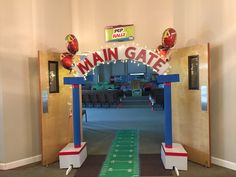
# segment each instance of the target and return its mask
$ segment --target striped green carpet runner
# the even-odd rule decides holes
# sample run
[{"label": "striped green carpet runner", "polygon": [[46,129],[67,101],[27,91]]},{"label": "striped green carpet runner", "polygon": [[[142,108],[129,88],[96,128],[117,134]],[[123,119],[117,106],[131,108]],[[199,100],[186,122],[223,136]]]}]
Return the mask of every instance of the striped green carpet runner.
[{"label": "striped green carpet runner", "polygon": [[139,138],[137,130],[121,130],[117,132],[116,137],[113,142],[109,152],[104,163],[100,173],[99,177],[139,177],[139,151],[138,147],[139,143]]}]

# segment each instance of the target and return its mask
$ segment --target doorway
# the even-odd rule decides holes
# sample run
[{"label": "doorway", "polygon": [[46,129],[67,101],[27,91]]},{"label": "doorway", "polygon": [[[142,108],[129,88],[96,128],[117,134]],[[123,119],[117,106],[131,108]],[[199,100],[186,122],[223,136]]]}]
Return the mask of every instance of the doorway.
[{"label": "doorway", "polygon": [[[156,104],[152,106],[150,99],[150,95],[151,91],[156,89],[160,86],[156,82],[156,73],[149,67],[139,62],[135,62],[127,60],[121,60],[98,66],[92,71],[88,73],[85,84],[82,91],[83,109],[87,110],[88,118],[88,122],[83,122],[84,139],[88,145],[88,153],[95,154],[106,154],[108,151],[117,130],[126,129],[135,129],[139,130],[140,138],[140,153],[145,154],[149,154],[160,153],[161,142],[164,142],[164,128],[163,130],[164,120],[163,107]],[[114,96],[114,103],[109,97]]]},{"label": "doorway", "polygon": [[[67,118],[70,105],[67,103],[71,103],[70,88],[63,86],[62,78],[66,76],[65,72],[59,66],[59,73],[60,93],[48,94],[48,106],[49,110],[45,114],[42,110],[43,106],[42,99],[41,97],[41,116],[40,120],[42,121],[42,137],[43,163],[47,164],[51,162],[58,160],[57,153],[68,141],[73,136],[70,132],[69,137],[67,131],[63,131],[58,134],[58,131],[61,127],[62,124],[64,128],[63,130],[68,130],[65,128],[71,125],[71,120]],[[208,133],[204,138],[204,142],[208,147],[206,152],[202,152],[195,148],[197,144],[187,144],[185,140],[188,136],[195,137],[199,137],[194,141],[196,143],[201,140],[197,139],[202,136],[195,131],[191,131],[191,127],[189,123],[185,125],[190,132],[186,133],[182,136],[183,132],[182,123],[187,121],[181,120],[183,121],[173,121],[174,125],[174,140],[178,141],[185,145],[189,150],[191,158],[191,160],[201,163],[207,166],[210,162],[210,153],[209,149],[210,143],[210,137]],[[209,52],[207,45],[192,47],[186,50],[176,49],[175,54],[172,58],[173,60],[172,64],[173,72],[177,73],[181,71],[184,73],[188,70],[185,68],[186,60],[186,56],[199,53],[200,59],[203,57],[208,59],[207,60],[203,60],[204,66],[208,66]],[[41,77],[40,84],[41,84],[40,91],[42,98],[43,96],[43,90],[47,91],[49,82],[48,77],[48,71],[47,61],[53,58],[53,60],[59,61],[59,54],[45,54],[38,58],[40,61],[44,61],[43,65],[40,64],[40,79]],[[135,56],[141,58],[142,61],[151,62],[155,54],[150,55],[146,61],[144,56],[146,50],[138,48],[132,47],[126,47],[126,50],[134,50],[131,52],[137,52],[137,54],[133,53],[131,57],[133,56],[132,60],[135,60]],[[182,100],[177,98],[176,95],[184,97],[185,93],[182,88],[178,87],[177,83],[173,91],[174,106],[182,104]],[[87,65],[81,66],[81,73],[85,72],[90,70],[88,63],[90,61],[86,60]],[[198,90],[196,95],[192,95],[192,97],[186,97],[187,101],[189,99],[194,100],[192,99],[199,98],[201,92]],[[180,77],[183,82],[182,86],[186,87],[187,81],[185,76],[181,73]],[[158,67],[162,61],[158,60],[152,63],[152,67]],[[111,57],[116,57],[118,61],[118,49],[115,49],[116,53],[112,53]],[[201,157],[201,162],[194,157],[199,157],[199,153],[201,154],[203,153],[207,155]],[[209,121],[206,122],[207,127],[205,131],[209,132],[209,128],[210,126]],[[98,53],[96,53],[96,60],[94,60],[94,63],[102,59],[98,57]],[[181,109],[181,114],[185,114],[189,109]],[[207,120],[209,120],[209,110],[210,108],[208,103],[208,112],[203,114],[208,115]],[[191,116],[193,121],[200,120],[195,116]],[[54,116],[58,113],[61,118],[59,119]],[[177,115],[178,111],[174,111],[174,116]],[[185,66],[179,71],[179,66]],[[162,71],[162,68],[155,68],[159,71]],[[48,157],[48,159],[43,157],[45,153]],[[208,78],[208,77],[206,72],[203,76]],[[197,115],[193,112],[190,112],[191,115]],[[51,139],[55,141],[52,145]],[[197,131],[201,130],[200,126]],[[180,139],[175,137],[183,137]],[[104,55],[105,55],[104,49],[103,51]],[[166,68],[167,66],[166,62],[165,64]],[[178,94],[182,92],[184,94]],[[51,129],[53,125],[54,129]],[[111,48],[109,51],[112,52]],[[88,122],[89,120],[89,115],[88,116]],[[93,54],[88,54],[91,56]],[[175,64],[176,60],[178,62]],[[172,118],[176,120],[175,117]],[[184,59],[181,58],[184,56]],[[91,66],[93,66],[91,62]],[[58,138],[52,137],[54,136]],[[66,89],[63,91],[61,90]]]}]

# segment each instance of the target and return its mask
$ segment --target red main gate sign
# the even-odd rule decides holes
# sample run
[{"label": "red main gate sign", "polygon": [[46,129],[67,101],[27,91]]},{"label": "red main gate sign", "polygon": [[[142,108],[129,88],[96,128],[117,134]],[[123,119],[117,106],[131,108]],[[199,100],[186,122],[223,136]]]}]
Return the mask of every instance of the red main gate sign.
[{"label": "red main gate sign", "polygon": [[137,62],[141,62],[146,65],[150,67],[159,74],[159,75],[164,73],[169,67],[169,63],[164,60],[166,59],[161,58],[161,56],[154,52],[150,50],[145,49],[141,47],[131,46],[118,46],[120,47],[110,48],[106,48],[96,52],[90,53],[84,59],[80,61],[77,65],[73,66],[73,70],[77,71],[77,77],[82,77],[86,76],[88,72],[89,72],[93,69],[100,64],[103,64],[109,62],[120,60],[133,60]]}]

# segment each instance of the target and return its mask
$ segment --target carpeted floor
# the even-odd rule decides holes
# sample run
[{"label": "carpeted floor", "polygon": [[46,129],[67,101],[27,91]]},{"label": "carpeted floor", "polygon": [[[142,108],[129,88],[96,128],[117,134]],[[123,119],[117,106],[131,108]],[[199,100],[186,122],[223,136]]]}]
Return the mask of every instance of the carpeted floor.
[{"label": "carpeted floor", "polygon": [[[160,155],[158,154],[141,154],[140,157],[140,172],[141,176],[172,176],[172,174],[171,170],[165,170],[160,159]],[[74,177],[98,177],[99,174],[104,161],[106,157],[106,155],[89,155],[86,160],[82,167],[77,170]]]},{"label": "carpeted floor", "polygon": [[106,156],[107,155],[89,155],[84,163],[76,172],[74,177],[98,177],[99,174],[102,167],[104,160],[105,162]]},{"label": "carpeted floor", "polygon": [[172,171],[170,170],[165,170],[161,160],[160,154],[140,154],[140,164],[141,176],[170,176],[172,175]]},{"label": "carpeted floor", "polygon": [[[57,163],[52,164],[48,167],[44,167],[39,163],[35,163],[37,164],[34,164],[6,171],[0,171],[0,177],[65,177],[65,169],[59,169],[59,164]],[[188,163],[188,171],[180,171],[180,176],[183,177],[236,177],[236,171],[231,170],[214,165],[213,164],[211,168],[206,168],[202,166],[195,163],[189,162]],[[77,171],[77,169],[73,169],[69,175],[67,176],[70,177],[74,177]],[[144,177],[155,177],[153,176],[141,176]],[[172,172],[174,177],[176,175]]]}]

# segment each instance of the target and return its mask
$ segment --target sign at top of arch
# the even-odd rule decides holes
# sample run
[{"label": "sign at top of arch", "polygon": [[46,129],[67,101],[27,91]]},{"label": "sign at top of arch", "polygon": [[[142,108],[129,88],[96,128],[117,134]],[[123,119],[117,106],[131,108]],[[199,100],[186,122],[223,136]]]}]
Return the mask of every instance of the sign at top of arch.
[{"label": "sign at top of arch", "polygon": [[77,64],[72,67],[73,70],[77,71],[77,75],[78,77],[82,77],[86,76],[88,72],[89,72],[93,69],[100,64],[108,63],[113,61],[122,60],[132,60],[143,63],[144,64],[150,67],[160,75],[164,73],[169,67],[169,63],[164,60],[160,55],[150,50],[145,49],[141,47],[133,46],[120,46],[118,47],[110,48],[106,48],[96,52],[90,53],[82,60]]}]

